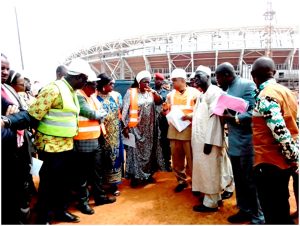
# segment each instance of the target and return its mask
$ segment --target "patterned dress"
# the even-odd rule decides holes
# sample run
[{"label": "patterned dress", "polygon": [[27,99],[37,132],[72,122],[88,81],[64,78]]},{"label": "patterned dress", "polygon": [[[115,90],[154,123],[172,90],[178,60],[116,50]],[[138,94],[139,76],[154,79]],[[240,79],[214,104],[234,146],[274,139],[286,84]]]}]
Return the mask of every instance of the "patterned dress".
[{"label": "patterned dress", "polygon": [[[137,128],[130,128],[129,132],[134,134],[136,143],[136,148],[128,147],[127,151],[126,160],[126,178],[133,178],[142,180],[146,180],[153,175],[155,171],[161,170],[165,170],[164,162],[161,148],[158,141],[158,127],[154,125],[156,124],[155,115],[155,105],[154,100],[152,94],[147,92],[143,94],[138,92],[138,115],[139,115]],[[127,126],[129,119],[130,99],[130,95],[128,90],[124,97],[123,105],[122,118],[125,126]]]},{"label": "patterned dress", "polygon": [[117,100],[110,95],[101,95],[99,92],[97,98],[102,105],[104,110],[108,112],[108,113],[103,122],[105,126],[106,131],[106,135],[100,135],[99,142],[100,148],[104,153],[104,157],[103,161],[104,167],[104,182],[111,184],[117,184],[121,182],[122,174],[122,169],[124,156],[123,152],[124,152],[123,144],[121,140],[120,120],[118,119],[119,108],[122,104],[122,98],[119,93]]}]

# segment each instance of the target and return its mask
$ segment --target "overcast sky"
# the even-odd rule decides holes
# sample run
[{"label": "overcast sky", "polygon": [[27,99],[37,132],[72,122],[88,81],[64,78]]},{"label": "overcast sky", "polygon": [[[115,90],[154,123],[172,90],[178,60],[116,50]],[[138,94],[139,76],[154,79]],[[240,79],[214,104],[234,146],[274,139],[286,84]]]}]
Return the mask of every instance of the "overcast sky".
[{"label": "overcast sky", "polygon": [[[267,8],[267,0],[181,0],[86,0],[82,1],[50,0],[41,0],[37,1],[29,0],[17,0],[13,1],[2,1],[0,9],[1,32],[0,39],[1,51],[7,55],[11,63],[11,68],[19,70],[21,66],[16,21],[14,10],[15,5],[18,15],[20,35],[25,69],[25,73],[33,79],[45,80],[49,81],[55,78],[55,69],[60,64],[74,51],[91,46],[97,43],[142,35],[165,32],[182,31],[216,28],[265,25],[263,14]],[[299,0],[272,0],[273,8],[276,12],[274,24],[286,26],[299,25]]]}]

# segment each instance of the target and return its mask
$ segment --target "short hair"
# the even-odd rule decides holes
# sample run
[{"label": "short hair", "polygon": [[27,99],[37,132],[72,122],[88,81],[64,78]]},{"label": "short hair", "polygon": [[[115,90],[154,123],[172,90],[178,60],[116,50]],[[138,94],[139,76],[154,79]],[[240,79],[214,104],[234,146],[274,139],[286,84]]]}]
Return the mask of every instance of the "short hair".
[{"label": "short hair", "polygon": [[223,63],[217,66],[215,73],[216,74],[221,74],[226,76],[231,75],[229,76],[234,76],[236,75],[235,72],[233,65],[227,62]]},{"label": "short hair", "polygon": [[21,77],[22,76],[19,72],[12,70],[10,70],[9,75],[5,83],[9,85],[13,85],[17,83],[17,79]]}]

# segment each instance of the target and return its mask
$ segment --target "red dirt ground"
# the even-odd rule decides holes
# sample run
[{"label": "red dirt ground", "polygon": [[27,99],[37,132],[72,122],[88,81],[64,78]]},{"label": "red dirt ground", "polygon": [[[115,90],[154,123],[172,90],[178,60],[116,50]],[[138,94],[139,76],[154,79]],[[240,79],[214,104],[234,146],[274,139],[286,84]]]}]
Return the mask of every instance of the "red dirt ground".
[{"label": "red dirt ground", "polygon": [[[71,206],[69,210],[80,217],[80,224],[84,225],[87,224],[108,224],[112,225],[123,224],[230,224],[227,221],[227,217],[237,212],[236,201],[234,196],[228,200],[224,200],[223,205],[218,212],[212,213],[199,213],[193,212],[192,207],[198,203],[198,198],[192,195],[191,189],[190,187],[179,193],[174,193],[173,189],[177,184],[175,177],[173,173],[161,172],[155,174],[156,183],[133,189],[129,185],[129,181],[124,179],[122,185],[119,186],[121,194],[115,203],[101,206],[94,206],[94,201],[90,200],[91,205],[95,211],[95,215],[85,215],[79,212],[78,210]],[[296,206],[293,191],[290,183],[291,198],[290,196],[291,210],[292,214],[295,210]],[[38,178],[34,178],[36,185],[38,182]],[[298,218],[295,222],[298,223]],[[61,224],[68,224],[66,223],[60,223]]]}]

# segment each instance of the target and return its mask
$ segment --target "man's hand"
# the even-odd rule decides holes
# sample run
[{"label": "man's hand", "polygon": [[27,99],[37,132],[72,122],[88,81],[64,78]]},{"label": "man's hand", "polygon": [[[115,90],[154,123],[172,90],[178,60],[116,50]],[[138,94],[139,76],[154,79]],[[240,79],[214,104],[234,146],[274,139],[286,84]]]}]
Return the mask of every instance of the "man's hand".
[{"label": "man's hand", "polygon": [[192,116],[190,115],[184,115],[184,117],[183,115],[181,119],[184,120],[182,121],[188,120],[192,121]]},{"label": "man's hand", "polygon": [[224,112],[223,116],[221,117],[222,119],[222,121],[227,122],[225,121],[230,122],[234,122],[235,120],[235,116],[233,115],[226,109]]},{"label": "man's hand", "polygon": [[9,115],[16,113],[20,112],[19,111],[18,106],[14,105],[9,105],[6,112],[6,116]]},{"label": "man's hand", "polygon": [[211,153],[212,149],[212,145],[210,144],[205,144],[204,147],[204,154],[209,155]]},{"label": "man's hand", "polygon": [[5,124],[3,120],[2,119],[1,117],[1,128],[4,128]]}]

